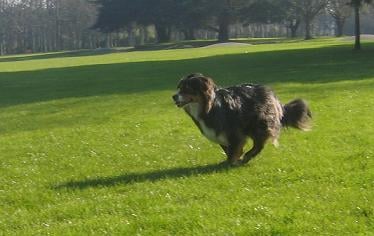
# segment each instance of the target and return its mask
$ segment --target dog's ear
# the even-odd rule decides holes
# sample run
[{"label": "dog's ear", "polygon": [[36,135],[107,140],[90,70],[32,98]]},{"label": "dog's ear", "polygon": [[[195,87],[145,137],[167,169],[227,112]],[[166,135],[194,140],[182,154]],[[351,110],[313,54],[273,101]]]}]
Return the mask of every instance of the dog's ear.
[{"label": "dog's ear", "polygon": [[184,78],[180,79],[177,85],[177,89],[180,89],[183,81],[185,79],[182,79]]},{"label": "dog's ear", "polygon": [[200,78],[204,77],[204,75],[200,73],[194,73],[190,74],[184,77],[182,77],[178,83],[177,87],[178,89],[182,87],[183,83],[185,83],[186,80],[194,78]]},{"label": "dog's ear", "polygon": [[205,76],[201,73],[194,73],[190,74],[184,78],[194,78],[203,77]]},{"label": "dog's ear", "polygon": [[201,85],[201,90],[203,93],[204,98],[206,103],[205,112],[207,113],[211,110],[215,96],[215,91],[217,87],[212,79],[208,77],[202,76],[204,77],[200,77]]}]

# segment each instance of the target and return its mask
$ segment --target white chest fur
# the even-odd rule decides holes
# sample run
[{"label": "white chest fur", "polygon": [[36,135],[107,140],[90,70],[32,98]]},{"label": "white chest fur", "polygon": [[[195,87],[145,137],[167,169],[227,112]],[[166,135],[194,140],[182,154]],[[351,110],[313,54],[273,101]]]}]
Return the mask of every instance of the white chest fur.
[{"label": "white chest fur", "polygon": [[199,124],[201,131],[205,137],[209,139],[209,140],[219,144],[227,146],[229,144],[228,143],[227,139],[223,133],[217,135],[216,131],[213,129],[208,127],[205,123],[199,116],[201,109],[200,105],[197,103],[191,103],[187,105],[185,109]]}]

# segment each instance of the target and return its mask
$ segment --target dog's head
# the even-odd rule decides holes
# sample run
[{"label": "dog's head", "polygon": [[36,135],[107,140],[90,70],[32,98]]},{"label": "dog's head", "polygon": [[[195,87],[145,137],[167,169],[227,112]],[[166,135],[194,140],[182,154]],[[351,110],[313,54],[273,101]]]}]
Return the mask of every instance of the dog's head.
[{"label": "dog's head", "polygon": [[216,86],[212,79],[203,75],[199,73],[194,73],[196,74],[191,74],[183,78],[179,83],[177,87],[178,91],[173,97],[175,104],[179,107],[184,107],[191,103],[198,103],[203,106],[205,111],[208,112],[212,105],[215,95]]}]

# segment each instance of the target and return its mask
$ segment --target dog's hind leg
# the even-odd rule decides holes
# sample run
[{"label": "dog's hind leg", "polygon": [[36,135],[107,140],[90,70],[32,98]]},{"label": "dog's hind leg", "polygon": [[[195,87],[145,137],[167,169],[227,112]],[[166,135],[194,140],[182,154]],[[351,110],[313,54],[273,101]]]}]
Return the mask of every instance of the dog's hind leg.
[{"label": "dog's hind leg", "polygon": [[264,136],[253,137],[253,145],[252,149],[251,149],[246,153],[245,154],[242,161],[243,164],[247,163],[252,159],[258,154],[261,152],[264,147],[265,143],[268,137]]}]

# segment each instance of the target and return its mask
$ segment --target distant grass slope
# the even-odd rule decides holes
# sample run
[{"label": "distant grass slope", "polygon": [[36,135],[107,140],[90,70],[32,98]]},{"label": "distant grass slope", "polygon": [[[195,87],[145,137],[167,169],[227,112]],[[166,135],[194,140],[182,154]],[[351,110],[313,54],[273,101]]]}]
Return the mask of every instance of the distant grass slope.
[{"label": "distant grass slope", "polygon": [[[96,55],[62,53],[0,57],[0,235],[85,235],[89,234],[148,235],[322,235],[374,235],[374,44],[367,43],[361,52],[351,51],[351,43],[332,39],[305,41],[239,47],[115,53]],[[254,82],[270,85],[284,103],[299,96],[309,101],[314,115],[314,130],[308,133],[284,129],[278,150],[268,144],[263,153],[246,166],[232,169],[216,166],[225,158],[218,146],[204,139],[190,119],[172,104],[171,96],[180,77],[191,72],[201,72],[211,76],[221,85],[229,85],[245,82]]]}]

